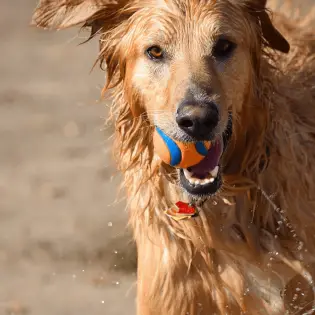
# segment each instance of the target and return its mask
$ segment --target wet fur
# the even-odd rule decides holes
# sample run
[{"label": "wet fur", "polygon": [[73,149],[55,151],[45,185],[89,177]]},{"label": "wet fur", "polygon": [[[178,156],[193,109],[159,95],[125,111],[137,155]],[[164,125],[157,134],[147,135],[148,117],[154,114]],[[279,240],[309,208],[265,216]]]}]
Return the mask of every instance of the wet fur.
[{"label": "wet fur", "polygon": [[[119,2],[99,1],[52,1],[42,0],[34,16],[34,24],[46,27],[61,28],[83,23],[92,29],[92,35],[101,34],[99,60],[106,66],[107,84],[104,90],[112,89],[114,96],[112,115],[115,125],[115,149],[118,165],[124,176],[124,186],[127,190],[130,210],[130,222],[138,248],[138,314],[145,315],[166,314],[170,315],[229,314],[284,314],[286,310],[291,314],[303,314],[312,307],[315,248],[315,61],[314,29],[303,20],[292,20],[280,15],[274,15],[273,22],[290,44],[291,48],[288,54],[279,53],[261,32],[257,24],[251,20],[244,36],[252,47],[250,78],[245,87],[247,91],[236,90],[232,91],[242,102],[235,107],[229,108],[227,104],[221,120],[227,119],[227,109],[233,109],[233,137],[224,158],[224,184],[220,192],[201,205],[199,217],[178,223],[171,221],[163,211],[179,200],[189,200],[187,196],[177,184],[175,171],[165,166],[154,156],[152,142],[152,115],[160,110],[171,112],[175,108],[149,108],[145,101],[148,96],[134,88],[133,70],[137,67],[133,60],[134,48],[133,44],[148,16],[164,13],[155,7],[167,5],[190,16],[197,12],[207,14],[199,8],[200,2],[196,0],[189,2],[184,0]],[[245,13],[245,9],[263,1],[238,1],[235,5],[235,19]],[[305,295],[294,298],[297,286]],[[91,3],[96,4],[94,9],[87,10]],[[159,118],[161,123],[170,118]],[[267,162],[262,170],[261,161]],[[172,29],[172,19],[167,24]],[[234,2],[226,0],[220,3]]]}]

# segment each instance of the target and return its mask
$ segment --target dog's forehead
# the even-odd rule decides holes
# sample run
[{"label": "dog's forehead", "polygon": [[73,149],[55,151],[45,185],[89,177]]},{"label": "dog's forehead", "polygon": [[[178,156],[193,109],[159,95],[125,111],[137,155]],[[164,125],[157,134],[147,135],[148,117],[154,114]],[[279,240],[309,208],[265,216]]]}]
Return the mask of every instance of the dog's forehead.
[{"label": "dog's forehead", "polygon": [[242,41],[245,34],[246,25],[247,21],[244,13],[239,6],[231,4],[229,0],[217,1],[201,1],[171,0],[157,0],[155,7],[150,1],[142,10],[138,11],[135,17],[141,23],[134,23],[142,32],[137,32],[137,36],[143,39],[147,38],[153,41],[156,40],[172,43],[177,39],[182,42],[191,38],[205,40],[210,40],[218,35],[229,35],[237,40]]},{"label": "dog's forehead", "polygon": [[235,19],[239,18],[243,11],[244,7],[242,4],[243,0],[232,1],[234,0],[145,0],[143,7],[150,8],[154,8],[157,10],[163,10],[166,14],[169,13],[174,15],[180,18],[192,19],[201,18],[208,18],[212,15],[220,15],[229,19],[233,18]]}]

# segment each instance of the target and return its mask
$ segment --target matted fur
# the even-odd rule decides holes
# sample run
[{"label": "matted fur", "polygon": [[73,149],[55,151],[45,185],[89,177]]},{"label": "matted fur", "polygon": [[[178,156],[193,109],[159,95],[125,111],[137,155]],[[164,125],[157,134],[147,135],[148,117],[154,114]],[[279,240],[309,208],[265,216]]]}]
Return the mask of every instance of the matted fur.
[{"label": "matted fur", "polygon": [[[115,124],[115,151],[119,168],[124,174],[124,185],[128,193],[131,224],[138,249],[138,315],[256,314],[311,314],[314,300],[315,211],[315,38],[310,19],[294,20],[275,14],[272,21],[291,45],[289,54],[280,53],[273,49],[286,50],[285,43],[278,37],[269,36],[270,28],[264,31],[266,14],[264,0],[137,0],[133,1],[85,0],[41,0],[34,16],[34,25],[51,28],[64,28],[82,23],[92,28],[92,37],[101,34],[99,60],[106,66],[107,76],[106,90],[112,88],[114,95],[112,114]],[[243,18],[247,22],[244,35],[251,47],[251,78],[240,108],[230,108],[233,112],[233,137],[224,158],[225,167],[223,189],[199,208],[199,217],[185,221],[173,222],[163,212],[177,200],[187,200],[187,196],[178,185],[174,171],[162,165],[154,155],[152,144],[152,125],[150,109],[145,102],[146,92],[141,93],[133,86],[133,71],[137,66],[131,62],[135,49],[134,42],[140,32],[145,32],[146,20],[153,15],[164,15],[166,10],[175,10],[182,19],[194,19],[198,11],[199,23],[203,23],[202,17],[210,9],[215,14],[225,6],[236,10],[233,19]],[[171,30],[173,21],[169,19],[165,25]],[[261,168],[261,161],[268,162]]]}]

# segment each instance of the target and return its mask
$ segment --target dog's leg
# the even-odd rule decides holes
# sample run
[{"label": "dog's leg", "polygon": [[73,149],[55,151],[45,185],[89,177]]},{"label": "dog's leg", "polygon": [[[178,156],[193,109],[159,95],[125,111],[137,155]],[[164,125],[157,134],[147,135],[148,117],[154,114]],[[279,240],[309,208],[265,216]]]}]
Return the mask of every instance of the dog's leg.
[{"label": "dog's leg", "polygon": [[[150,301],[150,294],[151,286],[156,269],[155,270],[156,263],[155,258],[152,252],[152,245],[148,239],[141,242],[137,242],[138,260],[137,285],[137,315],[154,315],[158,314],[156,308],[154,311],[152,308],[152,301]],[[152,253],[152,255],[149,254]]]},{"label": "dog's leg", "polygon": [[150,308],[149,299],[146,291],[145,288],[146,287],[144,279],[138,276],[138,281],[137,300],[137,315],[152,315],[156,314],[152,312]]}]

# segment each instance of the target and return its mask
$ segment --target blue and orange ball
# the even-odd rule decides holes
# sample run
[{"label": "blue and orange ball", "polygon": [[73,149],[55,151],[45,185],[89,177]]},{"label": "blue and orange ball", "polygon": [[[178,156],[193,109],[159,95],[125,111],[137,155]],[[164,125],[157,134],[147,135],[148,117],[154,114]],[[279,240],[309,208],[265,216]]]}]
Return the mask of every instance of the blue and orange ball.
[{"label": "blue and orange ball", "polygon": [[177,140],[173,139],[164,133],[160,128],[156,127],[154,132],[153,139],[154,148],[156,153],[161,159],[165,163],[174,167],[181,168],[187,168],[197,164],[203,160],[207,154],[211,146],[211,141],[185,142],[181,142]]}]

